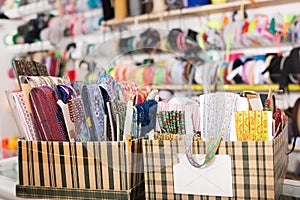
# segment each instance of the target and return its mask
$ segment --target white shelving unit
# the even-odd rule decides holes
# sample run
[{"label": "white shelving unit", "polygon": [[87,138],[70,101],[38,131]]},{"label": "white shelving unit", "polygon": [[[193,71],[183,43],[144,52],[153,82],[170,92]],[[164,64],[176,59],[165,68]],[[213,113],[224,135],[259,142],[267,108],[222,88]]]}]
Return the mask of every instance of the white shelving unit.
[{"label": "white shelving unit", "polygon": [[16,19],[21,18],[39,13],[42,13],[47,12],[54,9],[54,5],[49,4],[49,2],[44,0],[42,1],[33,3],[15,8],[4,11],[4,14],[10,18],[11,19]]},{"label": "white shelving unit", "polygon": [[103,25],[112,26],[117,26],[125,24],[132,24],[136,22],[136,21],[141,22],[147,23],[156,20],[156,21],[164,19],[168,19],[175,18],[181,15],[184,16],[201,16],[216,13],[220,13],[224,12],[233,11],[240,8],[241,4],[244,4],[245,8],[249,8],[252,6],[259,7],[263,7],[283,4],[295,2],[300,2],[297,0],[255,0],[255,5],[252,5],[252,2],[249,0],[237,0],[239,1],[234,1],[226,3],[218,4],[212,4],[201,6],[188,8],[184,8],[180,10],[178,9],[169,11],[165,11],[161,13],[154,13],[144,14],[137,16],[126,17],[121,19],[113,19],[105,21]]},{"label": "white shelving unit", "polygon": [[54,50],[56,49],[54,45],[53,45],[48,41],[44,41],[40,42],[36,42],[31,44],[21,44],[8,46],[8,51],[15,54],[22,54],[30,52],[43,51],[50,50]]},{"label": "white shelving unit", "polygon": [[[8,20],[0,20],[0,25],[14,22],[18,22],[20,25],[26,22],[26,18],[30,18],[32,15],[36,15],[37,13],[41,13],[50,12],[55,15],[58,15],[57,11],[53,8],[56,6],[50,4],[46,1],[42,0],[44,1],[29,4],[24,6],[20,6],[20,7],[5,11],[5,14],[12,19]],[[22,54],[32,52],[40,51],[55,50],[60,48],[60,44],[53,45],[50,41],[41,41],[30,44],[26,44],[28,43],[7,46],[9,52],[15,54]],[[102,15],[103,9],[101,8],[95,8],[97,9],[92,9],[80,12],[74,14],[70,14],[62,16],[56,16],[59,18],[65,18],[67,19],[71,17],[77,17],[88,18]],[[84,34],[76,36],[65,37],[62,42],[77,40],[82,40],[86,41],[97,38],[97,42],[101,42],[104,40],[99,40],[100,31],[95,31],[95,33]]]}]

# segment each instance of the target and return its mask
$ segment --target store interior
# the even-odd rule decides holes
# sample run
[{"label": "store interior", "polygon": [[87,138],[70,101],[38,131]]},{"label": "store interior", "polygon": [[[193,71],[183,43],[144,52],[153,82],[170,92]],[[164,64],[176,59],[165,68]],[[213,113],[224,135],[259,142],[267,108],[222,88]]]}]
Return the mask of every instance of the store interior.
[{"label": "store interior", "polygon": [[66,78],[72,81],[82,81],[91,82],[96,81],[101,73],[106,72],[119,82],[130,81],[135,82],[137,88],[151,88],[157,90],[161,101],[171,98],[191,97],[210,92],[233,92],[254,91],[267,95],[271,88],[276,97],[276,104],[282,110],[291,113],[288,122],[288,148],[294,152],[290,153],[286,177],[283,188],[283,194],[291,199],[300,198],[300,133],[300,53],[300,2],[296,0],[154,0],[10,0],[2,0],[0,4],[0,56],[1,75],[0,84],[0,121],[1,125],[0,134],[1,143],[0,150],[0,199],[17,199],[15,186],[18,182],[18,164],[17,159],[18,139],[24,137],[8,100],[10,91],[18,91],[21,85],[14,67],[14,60],[22,60],[34,61],[45,65],[50,76]]}]

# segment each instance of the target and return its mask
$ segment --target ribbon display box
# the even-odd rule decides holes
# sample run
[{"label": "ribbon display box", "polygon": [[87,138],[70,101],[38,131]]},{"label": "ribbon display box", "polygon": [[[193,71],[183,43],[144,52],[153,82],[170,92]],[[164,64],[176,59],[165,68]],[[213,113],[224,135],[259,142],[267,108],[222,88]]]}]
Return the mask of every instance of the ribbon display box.
[{"label": "ribbon display box", "polygon": [[[249,141],[245,142],[239,141],[230,141],[226,142],[222,141],[216,155],[216,160],[201,168],[192,167],[188,161],[182,169],[183,174],[176,174],[179,169],[181,159],[186,158],[184,148],[184,144],[182,140],[144,140],[143,145],[145,180],[145,193],[146,199],[228,199],[269,199],[267,200],[279,199],[282,191],[283,183],[287,170],[288,160],[288,141],[287,130],[287,125],[282,132],[277,137],[271,141]],[[228,162],[229,168],[230,179],[221,179],[217,176],[224,176],[220,172],[227,168],[221,163],[217,164],[217,160],[218,156],[225,156],[230,157]],[[193,154],[206,154],[206,143],[199,141],[193,141]],[[198,194],[178,191],[185,187],[189,190],[196,187],[195,192],[201,191],[204,187],[208,187],[204,192],[211,193],[217,192],[218,194],[223,193],[226,195]],[[231,191],[231,195],[226,194],[225,188]],[[192,174],[190,170],[192,168],[198,172]],[[208,172],[201,175],[201,170],[205,170]],[[182,188],[175,188],[180,184]],[[215,190],[210,191],[214,186]]]},{"label": "ribbon display box", "polygon": [[76,199],[80,198],[85,199],[144,199],[144,174],[142,173],[143,167],[142,141],[140,139],[129,142],[61,142],[31,141],[19,140],[18,145],[19,183],[16,187],[16,193],[17,197],[26,198],[45,198],[68,199]]}]

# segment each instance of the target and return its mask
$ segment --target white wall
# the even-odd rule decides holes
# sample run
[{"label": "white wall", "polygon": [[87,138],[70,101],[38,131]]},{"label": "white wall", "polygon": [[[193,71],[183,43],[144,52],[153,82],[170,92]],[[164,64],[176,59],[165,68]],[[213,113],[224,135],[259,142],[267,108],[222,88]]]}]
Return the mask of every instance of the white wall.
[{"label": "white wall", "polygon": [[3,44],[2,40],[6,33],[10,33],[16,29],[15,25],[12,23],[2,22],[1,20],[0,25],[0,41],[1,39],[0,46],[0,128],[0,137],[4,138],[10,136],[19,136],[14,119],[11,113],[8,109],[8,104],[5,93],[6,90],[11,90],[18,89],[18,86],[16,80],[8,78],[8,71],[11,67],[11,60],[13,56],[7,49],[7,47]]}]

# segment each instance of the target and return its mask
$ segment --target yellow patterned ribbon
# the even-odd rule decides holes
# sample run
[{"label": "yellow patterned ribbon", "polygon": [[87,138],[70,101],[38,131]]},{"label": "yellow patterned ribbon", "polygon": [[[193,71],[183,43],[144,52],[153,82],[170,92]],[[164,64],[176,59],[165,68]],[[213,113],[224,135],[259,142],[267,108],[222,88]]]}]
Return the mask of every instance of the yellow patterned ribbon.
[{"label": "yellow patterned ribbon", "polygon": [[268,140],[268,111],[236,111],[235,114],[236,129],[237,139],[239,141],[264,141]]}]

